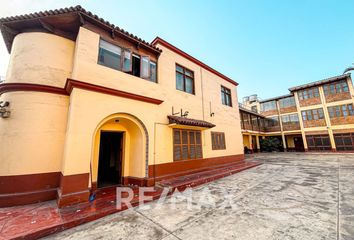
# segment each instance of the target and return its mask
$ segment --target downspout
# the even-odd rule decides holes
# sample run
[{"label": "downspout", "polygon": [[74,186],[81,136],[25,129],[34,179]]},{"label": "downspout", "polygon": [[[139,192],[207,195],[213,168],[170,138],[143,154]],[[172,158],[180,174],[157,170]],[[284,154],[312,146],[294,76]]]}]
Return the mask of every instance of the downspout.
[{"label": "downspout", "polygon": [[[205,120],[204,105],[204,96],[203,81],[203,76],[202,69],[200,66],[200,76],[201,88],[202,104],[202,119]],[[203,137],[204,141],[203,142],[203,146],[206,146],[206,142],[205,140],[206,136],[205,135],[205,131],[201,131],[203,132]]]}]

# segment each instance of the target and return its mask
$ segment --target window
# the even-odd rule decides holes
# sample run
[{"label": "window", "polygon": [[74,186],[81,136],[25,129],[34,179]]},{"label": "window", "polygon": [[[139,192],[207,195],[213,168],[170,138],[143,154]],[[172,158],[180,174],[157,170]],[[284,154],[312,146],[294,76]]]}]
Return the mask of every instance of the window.
[{"label": "window", "polygon": [[173,131],[174,139],[173,137],[174,151],[174,161],[192,159],[197,159],[202,158],[202,148],[201,131],[190,130],[182,129],[174,129]]},{"label": "window", "polygon": [[342,92],[348,92],[349,90],[348,85],[346,80],[342,80],[334,83],[327,84],[323,86],[324,92],[325,95],[341,93]]},{"label": "window", "polygon": [[222,132],[211,132],[212,142],[212,150],[219,150],[226,149],[225,140],[225,134]]},{"label": "window", "polygon": [[300,90],[298,93],[299,100],[305,100],[314,98],[318,98],[319,96],[319,91],[317,87],[313,87],[315,88],[303,89],[305,90]]},{"label": "window", "polygon": [[346,104],[344,105],[328,107],[328,110],[330,118],[345,117],[350,116],[354,116],[353,105],[354,104]]},{"label": "window", "polygon": [[331,150],[331,145],[329,137],[329,135],[307,135],[306,138],[309,150],[320,151],[327,150]]},{"label": "window", "polygon": [[157,82],[157,70],[156,63],[151,61],[150,62],[150,80],[153,82]]},{"label": "window", "polygon": [[250,114],[243,112],[241,112],[242,126],[243,124],[244,129],[252,128],[251,127],[251,125]]},{"label": "window", "polygon": [[289,97],[281,99],[279,101],[280,108],[285,108],[295,106],[295,98],[293,97]]},{"label": "window", "polygon": [[176,88],[179,90],[189,93],[194,94],[194,73],[191,71],[179,65],[176,65]]},{"label": "window", "polygon": [[135,54],[133,54],[132,59],[132,75],[139,77],[140,77],[140,71],[141,63],[140,56],[139,56]]},{"label": "window", "polygon": [[337,151],[343,151],[354,150],[354,133],[344,133],[342,134],[334,134],[334,137]]},{"label": "window", "polygon": [[264,102],[260,104],[261,112],[272,111],[270,110],[275,110],[277,109],[276,102],[277,101],[271,101],[267,102]]},{"label": "window", "polygon": [[232,108],[231,94],[231,90],[225,87],[221,86],[221,96],[222,104],[224,105],[231,106]]},{"label": "window", "polygon": [[127,72],[131,72],[132,68],[131,61],[131,55],[132,55],[130,50],[126,49],[124,49],[122,68],[122,71]]},{"label": "window", "polygon": [[282,123],[285,124],[297,124],[299,122],[298,115],[296,114],[291,114],[289,115],[283,115],[282,118]]},{"label": "window", "polygon": [[276,115],[275,117],[269,117],[265,118],[265,126],[268,127],[273,127],[280,126],[279,123],[279,119]]},{"label": "window", "polygon": [[324,116],[323,109],[321,108],[317,109],[315,109],[303,111],[301,112],[302,118],[304,121],[308,121],[315,120],[324,119]]},{"label": "window", "polygon": [[157,66],[156,68],[156,63],[151,61],[149,56],[140,56],[131,52],[131,50],[122,48],[113,44],[107,42],[103,40],[100,40],[99,55],[98,63],[111,68],[129,73],[135,76],[143,78],[151,81],[156,82],[157,77],[156,72]]},{"label": "window", "polygon": [[141,77],[146,79],[150,78],[150,58],[147,56],[141,56]]},{"label": "window", "polygon": [[129,49],[125,49],[102,40],[100,40],[99,55],[98,63],[105,66],[118,70],[126,72],[131,72],[131,52]]},{"label": "window", "polygon": [[98,63],[103,65],[117,70],[121,70],[121,63],[122,49],[119,47],[109,43],[102,40],[100,40],[99,52],[99,56]]}]

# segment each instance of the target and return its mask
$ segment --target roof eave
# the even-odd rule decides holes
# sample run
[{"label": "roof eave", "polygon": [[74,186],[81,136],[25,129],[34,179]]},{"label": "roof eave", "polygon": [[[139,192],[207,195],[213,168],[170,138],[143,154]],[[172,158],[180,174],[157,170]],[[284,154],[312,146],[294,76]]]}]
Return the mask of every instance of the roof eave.
[{"label": "roof eave", "polygon": [[291,93],[288,94],[276,97],[270,98],[264,100],[260,100],[259,103],[269,102],[270,101],[279,100],[285,98],[291,97],[295,96]]},{"label": "roof eave", "polygon": [[200,66],[218,76],[229,82],[234,85],[236,86],[240,85],[237,82],[228,77],[223,74],[212,68],[206,64],[197,59],[185,52],[171,44],[165,40],[157,36],[151,43],[151,44],[157,46],[155,45],[160,44],[166,47],[184,57]]},{"label": "roof eave", "polygon": [[351,77],[351,75],[350,73],[346,73],[341,75],[329,78],[317,81],[306,84],[301,85],[289,88],[289,91],[292,92],[307,88],[313,87],[329,83],[342,80]]},{"label": "roof eave", "polygon": [[148,50],[152,51],[158,55],[162,52],[160,49],[146,41],[108,22],[87,10],[86,10],[79,5],[75,7],[63,8],[52,10],[38,12],[29,14],[7,17],[0,19],[0,28],[8,51],[10,54],[12,44],[14,37],[19,33],[11,33],[5,32],[7,27],[6,26],[7,23],[21,22],[32,21],[38,19],[43,19],[49,17],[62,15],[69,14],[77,14],[79,17],[81,22],[80,26],[84,24],[82,21],[88,21],[93,24],[101,28],[105,28],[105,30],[110,30],[131,42],[138,44],[142,47]]}]

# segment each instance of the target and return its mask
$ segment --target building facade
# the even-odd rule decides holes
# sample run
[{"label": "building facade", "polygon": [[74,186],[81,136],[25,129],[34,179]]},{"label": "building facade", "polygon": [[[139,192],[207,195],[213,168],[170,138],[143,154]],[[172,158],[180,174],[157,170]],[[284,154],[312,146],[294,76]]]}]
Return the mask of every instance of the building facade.
[{"label": "building facade", "polygon": [[[251,149],[255,150],[260,148],[259,144],[255,146],[251,143],[257,143],[259,137],[273,136],[279,138],[282,143],[282,148],[286,151],[354,151],[354,112],[353,108],[354,92],[353,86],[350,74],[342,75],[303,85],[290,88],[290,94],[265,100],[258,100],[256,105],[254,102],[250,103],[246,101],[240,109],[244,145]],[[253,133],[250,129],[257,128],[258,124],[265,127],[260,130]],[[259,106],[255,110],[259,111],[259,115],[253,111],[249,111],[251,106]],[[247,126],[248,122],[254,123],[254,126]],[[254,120],[258,118],[260,123]]]},{"label": "building facade", "polygon": [[0,85],[0,100],[5,104],[2,108],[5,112],[0,119],[0,207],[56,199],[59,206],[88,201],[90,190],[113,185],[128,185],[151,186],[163,178],[184,174],[203,167],[238,161],[244,158],[241,131],[239,121],[236,87],[237,83],[203,63],[160,38],[149,43],[109,23],[78,6],[76,7],[0,19],[2,35],[11,55],[5,82]]}]

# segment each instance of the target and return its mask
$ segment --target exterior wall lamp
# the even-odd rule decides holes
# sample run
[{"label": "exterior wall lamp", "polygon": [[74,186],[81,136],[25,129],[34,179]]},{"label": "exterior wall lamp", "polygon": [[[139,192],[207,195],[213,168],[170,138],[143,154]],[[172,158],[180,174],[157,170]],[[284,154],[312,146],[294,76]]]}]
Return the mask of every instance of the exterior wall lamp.
[{"label": "exterior wall lamp", "polygon": [[9,118],[11,113],[9,109],[7,108],[11,105],[10,104],[8,101],[4,102],[5,101],[0,101],[0,117],[3,118]]}]

